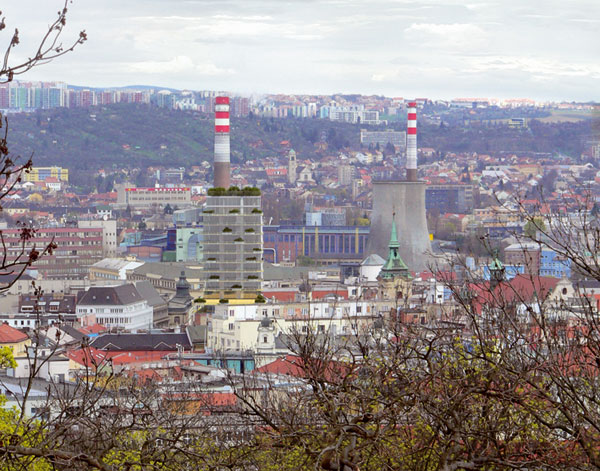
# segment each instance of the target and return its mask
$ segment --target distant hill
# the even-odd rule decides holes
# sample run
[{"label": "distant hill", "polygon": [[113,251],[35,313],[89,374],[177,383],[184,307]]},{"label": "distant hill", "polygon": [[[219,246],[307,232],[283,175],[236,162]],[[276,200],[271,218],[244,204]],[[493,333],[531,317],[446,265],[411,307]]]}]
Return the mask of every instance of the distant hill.
[{"label": "distant hill", "polygon": [[[10,114],[9,119],[9,141],[12,151],[28,157],[33,152],[36,165],[60,165],[83,171],[109,167],[145,167],[153,165],[187,166],[213,159],[213,117],[194,112],[171,110],[144,105],[120,104],[102,107],[42,110],[32,113]],[[499,151],[561,153],[578,157],[586,144],[593,136],[593,120],[572,123],[546,123],[531,121],[529,129],[516,130],[500,124],[492,127],[476,126],[421,124],[419,132],[419,147],[434,147],[439,152],[467,152],[490,153]],[[359,137],[362,126],[317,119],[281,119],[249,117],[245,118],[232,118],[232,161],[253,159],[281,153],[286,149],[281,141],[288,141],[301,158],[319,158],[314,143],[320,141],[328,142],[328,154],[347,147],[360,149]],[[392,125],[398,129],[404,129],[405,123],[399,122]]]},{"label": "distant hill", "polygon": [[[214,120],[210,116],[194,112],[171,110],[143,105],[121,104],[102,107],[69,109],[59,108],[31,113],[12,114],[9,119],[11,150],[24,155],[34,154],[34,160],[37,165],[61,165],[77,169],[94,169],[108,166],[193,165],[205,160],[212,160]],[[359,129],[354,125],[317,120],[304,120],[298,119],[280,120],[256,118],[232,118],[232,160],[247,160],[275,154],[283,151],[282,141],[288,140],[299,153],[301,158],[312,157],[315,149],[314,144],[321,136],[321,129],[333,136],[332,143],[338,148],[348,145],[355,147],[359,144]]]}]

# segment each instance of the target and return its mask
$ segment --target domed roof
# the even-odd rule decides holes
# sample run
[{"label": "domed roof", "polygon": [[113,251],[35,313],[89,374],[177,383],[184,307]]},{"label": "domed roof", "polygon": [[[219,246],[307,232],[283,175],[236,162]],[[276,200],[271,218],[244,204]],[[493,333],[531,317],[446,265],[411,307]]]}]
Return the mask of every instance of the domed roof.
[{"label": "domed roof", "polygon": [[272,320],[266,316],[262,318],[260,323],[260,327],[265,328],[270,328],[272,323]]},{"label": "domed roof", "polygon": [[188,289],[189,291],[190,285],[187,281],[185,274],[185,273],[182,269],[180,276],[180,277],[176,284],[176,289]]},{"label": "domed roof", "polygon": [[385,264],[385,260],[380,256],[377,254],[371,254],[362,261],[360,265],[363,266],[382,266]]}]

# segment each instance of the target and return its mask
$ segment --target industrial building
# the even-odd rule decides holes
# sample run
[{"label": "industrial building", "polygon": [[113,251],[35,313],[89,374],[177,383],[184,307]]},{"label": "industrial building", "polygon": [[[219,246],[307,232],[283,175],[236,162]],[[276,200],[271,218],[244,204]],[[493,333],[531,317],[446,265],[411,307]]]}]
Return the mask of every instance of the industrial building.
[{"label": "industrial building", "polygon": [[364,259],[369,235],[369,226],[312,226],[274,225],[264,227],[264,260],[272,263],[289,262],[296,262],[300,256],[318,259],[320,264],[336,263],[340,261],[352,261],[359,262]]}]

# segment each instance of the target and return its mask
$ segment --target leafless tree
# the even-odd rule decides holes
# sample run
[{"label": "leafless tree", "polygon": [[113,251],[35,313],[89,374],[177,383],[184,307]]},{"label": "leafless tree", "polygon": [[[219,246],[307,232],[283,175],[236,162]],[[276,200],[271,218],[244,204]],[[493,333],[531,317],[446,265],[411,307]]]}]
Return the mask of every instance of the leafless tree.
[{"label": "leafless tree", "polygon": [[[15,77],[24,73],[35,67],[60,57],[72,51],[88,39],[85,30],[80,31],[77,37],[66,44],[62,42],[63,34],[66,27],[69,0],[65,0],[63,6],[38,43],[37,49],[25,60],[14,63],[11,59],[12,52],[19,46],[21,33],[15,28],[6,47],[0,70],[0,83],[11,82]],[[10,287],[40,256],[51,253],[57,246],[52,242],[42,247],[31,246],[30,241],[35,235],[35,230],[27,224],[22,224],[20,236],[20,251],[16,254],[9,257],[4,236],[0,230],[0,243],[2,247],[2,257],[0,261],[0,275],[9,277],[7,282],[3,289]],[[29,172],[32,166],[32,155],[25,161],[18,156],[11,155],[8,139],[8,119],[0,114],[0,128],[4,127],[4,131],[0,136],[0,202],[13,191],[15,184],[19,183],[23,172]],[[0,31],[7,28],[6,18],[2,17],[0,21]]]}]

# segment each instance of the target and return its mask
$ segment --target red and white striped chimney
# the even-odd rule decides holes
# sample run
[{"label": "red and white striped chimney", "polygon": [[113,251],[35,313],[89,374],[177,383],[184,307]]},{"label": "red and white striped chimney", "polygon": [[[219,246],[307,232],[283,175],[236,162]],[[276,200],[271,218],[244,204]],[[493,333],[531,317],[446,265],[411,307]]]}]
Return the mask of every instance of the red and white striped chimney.
[{"label": "red and white striped chimney", "polygon": [[220,96],[215,98],[215,134],[214,157],[214,187],[218,187],[229,188],[230,184],[230,123],[229,114],[230,106],[229,97]]},{"label": "red and white striped chimney", "polygon": [[407,152],[406,175],[407,181],[417,181],[417,116],[416,109],[417,105],[414,101],[408,103],[407,128]]}]

